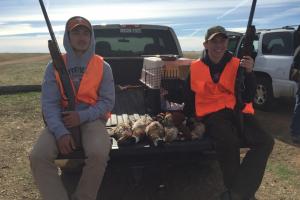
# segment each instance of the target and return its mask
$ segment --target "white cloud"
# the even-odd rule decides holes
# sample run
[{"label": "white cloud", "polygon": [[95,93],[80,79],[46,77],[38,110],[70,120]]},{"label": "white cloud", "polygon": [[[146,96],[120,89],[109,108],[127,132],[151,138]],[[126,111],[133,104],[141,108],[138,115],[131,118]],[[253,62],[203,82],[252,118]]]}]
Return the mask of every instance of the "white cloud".
[{"label": "white cloud", "polygon": [[276,7],[280,7],[285,6],[289,4],[296,3],[300,3],[300,0],[284,0],[286,1],[280,0],[265,0],[263,1],[257,1],[257,6],[262,7],[260,8]]},{"label": "white cloud", "polygon": [[233,8],[231,9],[230,9],[220,16],[216,18],[218,19],[221,19],[226,16],[233,12],[239,8],[244,5],[249,1],[247,0],[245,0],[241,2]]},{"label": "white cloud", "polygon": [[3,16],[3,14],[0,18],[1,21],[4,22],[13,22],[11,21],[15,22],[28,21],[39,21],[44,18],[42,18],[42,14],[21,14],[17,15],[9,15]]},{"label": "white cloud", "polygon": [[183,51],[199,51],[203,49],[203,47],[204,37],[178,37],[181,47]]},{"label": "white cloud", "polygon": [[[71,4],[66,5],[57,1],[50,4],[51,0],[47,0],[45,4],[47,8],[49,16],[51,20],[67,20],[67,18],[76,15],[81,15],[93,20],[116,20],[125,19],[158,18],[182,16],[186,17],[191,16],[207,16],[215,14],[219,14],[221,18],[229,14],[239,8],[244,6],[249,7],[252,1],[250,0],[244,0],[241,2],[238,0],[229,0],[223,1],[219,0],[209,1],[189,1],[189,4],[185,1],[156,1],[155,4],[149,1],[128,1],[125,3],[120,1],[118,2],[107,2],[103,5],[96,1],[92,1],[89,3],[73,0]],[[39,6],[35,5],[32,9],[30,13],[18,9],[18,12],[6,12],[1,14],[0,20],[1,22],[10,21],[22,21],[27,20],[34,21],[43,19]],[[281,7],[293,3],[300,3],[300,0],[266,0],[257,2],[257,7],[263,8],[270,7]]]},{"label": "white cloud", "polygon": [[191,31],[193,31],[190,35],[190,37],[193,37],[202,30],[204,29],[194,29]]},{"label": "white cloud", "polygon": [[[70,17],[76,15],[81,15],[86,17],[91,20],[110,20],[133,19],[144,19],[159,18],[183,16],[185,17],[192,16],[207,16],[218,12],[217,9],[229,8],[236,5],[237,0],[232,1],[228,1],[225,6],[217,1],[206,3],[195,1],[192,3],[186,3],[186,1],[158,1],[155,3],[142,1],[138,3],[137,2],[129,3],[120,3],[92,4],[81,4],[75,3],[72,5],[61,7],[58,5],[54,6],[48,6],[48,13],[50,20],[60,20],[58,21],[66,20]],[[8,13],[4,14],[0,17],[0,21],[31,21],[42,20],[43,18],[42,14],[37,5],[34,10],[30,13],[19,11],[20,14],[12,13],[14,14]]]},{"label": "white cloud", "polygon": [[[47,33],[48,31],[46,25],[43,27],[32,27],[32,25],[28,24],[24,24],[6,25],[1,25],[0,23],[0,36],[16,35],[21,34],[39,33]],[[53,26],[53,29],[55,32],[64,30],[64,26]]]},{"label": "white cloud", "polygon": [[[119,23],[124,20],[141,23],[165,24],[176,28],[186,36],[180,35],[179,39],[183,50],[199,50],[202,48],[203,36],[207,27],[216,23],[220,20],[227,20],[222,24],[229,30],[241,32],[245,32],[245,27],[231,28],[229,27],[246,25],[247,17],[249,13],[252,0],[215,0],[211,1],[197,0],[170,0],[150,2],[129,0],[125,2],[120,0],[112,0],[99,5],[99,1],[92,0],[88,3],[82,1],[72,0],[67,0],[68,6],[64,1],[52,0],[44,0],[46,5],[51,22],[62,22],[59,24],[64,24],[69,17],[76,15],[81,15],[86,17],[92,21],[97,21],[101,23]],[[49,31],[44,23],[41,27],[33,26],[23,21],[45,22],[37,0],[31,0],[35,1],[30,12],[20,8],[13,11],[5,10],[0,7],[1,16],[0,19],[0,52],[14,50],[20,52],[38,52],[42,51],[47,52],[47,45],[43,45],[47,41],[48,37],[21,38],[19,37],[2,37],[7,35],[11,35],[37,33],[45,33]],[[266,0],[257,2],[256,14],[263,10],[270,10],[270,12],[262,13],[259,15],[255,15],[254,24],[261,27],[271,26],[281,19],[286,19],[287,26],[289,17],[295,19],[299,19],[300,15],[300,0]],[[247,12],[243,16],[232,19],[230,16],[247,8]],[[64,25],[58,26],[53,23],[53,28],[55,32],[64,31]],[[176,21],[177,17],[181,17],[187,19],[199,19],[199,22],[192,20],[187,22],[181,21]],[[28,0],[21,0],[25,2],[21,6],[28,6]],[[282,11],[274,14],[273,12],[281,8],[285,8]],[[13,25],[9,22],[20,23],[22,24]],[[288,9],[289,5],[293,7]]]},{"label": "white cloud", "polygon": [[246,32],[246,27],[240,27],[230,28],[230,27],[225,30],[237,32],[244,33]]},{"label": "white cloud", "polygon": [[[155,4],[148,2],[129,4],[125,3],[98,5],[75,6],[71,8],[60,8],[53,11],[52,19],[56,20],[63,19],[76,15],[81,15],[86,17],[91,20],[110,20],[143,19],[164,18],[184,16],[185,17],[199,15],[209,15],[215,11],[204,9],[201,8],[206,8],[200,5],[195,5],[187,4],[183,2],[174,3],[168,2],[164,2]],[[201,12],[198,10],[201,9]],[[97,15],[94,14],[97,13]]]},{"label": "white cloud", "polygon": [[[49,52],[48,47],[47,40],[48,42],[49,37],[42,36],[38,36],[36,37],[0,37],[0,44],[1,42],[0,48],[0,52],[11,53],[22,53],[26,52],[41,53],[47,53]],[[58,36],[57,38],[61,51],[64,52],[64,49],[62,45],[62,37]]]},{"label": "white cloud", "polygon": [[[269,24],[277,20],[283,19],[286,18],[293,16],[297,16],[298,20],[297,18],[298,21],[300,17],[300,7],[295,7],[297,8],[291,8],[279,13],[273,14],[275,15],[270,15],[265,17],[256,19],[256,22],[260,24]],[[289,24],[289,22],[285,22],[288,24]]]}]

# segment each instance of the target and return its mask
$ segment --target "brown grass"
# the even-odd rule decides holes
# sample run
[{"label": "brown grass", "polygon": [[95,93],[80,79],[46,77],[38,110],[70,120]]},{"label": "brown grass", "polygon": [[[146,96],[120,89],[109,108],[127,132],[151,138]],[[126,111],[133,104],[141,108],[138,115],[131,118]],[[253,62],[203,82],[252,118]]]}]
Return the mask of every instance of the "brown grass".
[{"label": "brown grass", "polygon": [[46,65],[49,60],[49,54],[0,54],[0,60],[3,62],[0,62],[0,86],[17,85],[40,85],[42,81],[43,74],[45,70]]},{"label": "brown grass", "polygon": [[195,59],[198,59],[200,56],[200,51],[186,51],[184,52],[183,53],[184,57]]}]

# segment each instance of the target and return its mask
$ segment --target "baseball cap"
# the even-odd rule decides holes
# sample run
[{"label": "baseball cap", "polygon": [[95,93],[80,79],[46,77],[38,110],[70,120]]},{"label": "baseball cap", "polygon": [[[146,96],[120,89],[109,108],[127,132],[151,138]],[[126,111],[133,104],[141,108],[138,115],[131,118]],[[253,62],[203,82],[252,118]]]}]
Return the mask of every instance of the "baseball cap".
[{"label": "baseball cap", "polygon": [[227,37],[227,33],[224,27],[220,26],[214,26],[208,29],[206,34],[205,37],[205,41],[207,41],[212,39],[217,35],[222,34],[226,39],[228,36]]},{"label": "baseball cap", "polygon": [[66,26],[68,31],[70,31],[79,26],[83,26],[89,29],[90,32],[92,29],[90,22],[86,19],[82,17],[78,16],[76,16],[71,18],[67,21],[67,26]]}]

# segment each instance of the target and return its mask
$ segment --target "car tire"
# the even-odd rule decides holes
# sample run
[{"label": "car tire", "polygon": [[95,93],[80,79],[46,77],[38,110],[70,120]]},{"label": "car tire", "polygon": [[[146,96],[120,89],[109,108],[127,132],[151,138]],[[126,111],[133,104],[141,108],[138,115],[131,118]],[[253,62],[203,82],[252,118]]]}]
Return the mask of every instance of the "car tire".
[{"label": "car tire", "polygon": [[271,109],[274,97],[273,96],[273,90],[271,80],[265,77],[257,77],[257,84],[256,93],[254,99],[254,107],[258,109],[267,111]]}]

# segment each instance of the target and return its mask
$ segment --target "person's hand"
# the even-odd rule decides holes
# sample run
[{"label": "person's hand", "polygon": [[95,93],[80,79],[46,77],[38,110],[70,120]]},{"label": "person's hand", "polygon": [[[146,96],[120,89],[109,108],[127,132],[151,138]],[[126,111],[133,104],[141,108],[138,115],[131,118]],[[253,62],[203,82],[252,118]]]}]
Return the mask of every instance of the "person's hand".
[{"label": "person's hand", "polygon": [[66,111],[68,112],[63,112],[62,114],[62,118],[64,125],[68,128],[70,128],[75,127],[80,125],[80,118],[78,112],[74,111]]},{"label": "person's hand", "polygon": [[69,134],[68,134],[61,136],[57,141],[57,145],[60,153],[64,155],[66,155],[72,152],[76,148],[75,143],[71,135]]},{"label": "person's hand", "polygon": [[251,56],[243,56],[243,57],[240,61],[240,66],[245,68],[246,72],[248,73],[252,72],[254,65],[254,61]]}]

